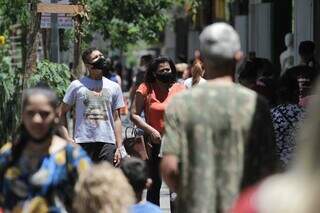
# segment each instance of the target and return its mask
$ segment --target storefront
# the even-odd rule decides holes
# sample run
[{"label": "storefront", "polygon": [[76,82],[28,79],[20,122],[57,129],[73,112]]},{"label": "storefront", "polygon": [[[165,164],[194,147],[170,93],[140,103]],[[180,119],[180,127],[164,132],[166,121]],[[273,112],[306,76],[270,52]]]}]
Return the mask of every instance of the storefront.
[{"label": "storefront", "polygon": [[258,57],[268,58],[280,69],[279,55],[286,49],[284,41],[285,35],[291,31],[294,35],[295,57],[295,63],[299,63],[298,50],[298,46],[301,41],[306,40],[311,40],[315,41],[318,49],[317,54],[320,61],[320,0],[203,0],[198,12],[196,19],[184,16],[177,19],[175,23],[175,27],[171,27],[175,36],[170,36],[170,40],[174,39],[175,47],[170,47],[172,52],[175,56],[184,55],[189,59],[193,57],[193,50],[199,47],[198,35],[205,26],[217,21],[223,20],[229,22],[234,25],[241,38],[242,48],[246,54],[247,52],[254,51]]},{"label": "storefront", "polygon": [[314,0],[294,0],[294,7],[293,5],[294,11],[293,15],[294,17],[294,26],[293,30],[294,34],[295,58],[295,64],[299,63],[298,47],[300,42],[302,41],[309,40],[314,40]]}]

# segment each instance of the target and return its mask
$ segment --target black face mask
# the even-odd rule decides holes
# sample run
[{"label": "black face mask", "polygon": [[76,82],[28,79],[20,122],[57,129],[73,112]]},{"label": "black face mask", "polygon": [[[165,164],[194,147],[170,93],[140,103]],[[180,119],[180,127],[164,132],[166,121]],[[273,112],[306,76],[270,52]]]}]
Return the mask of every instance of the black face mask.
[{"label": "black face mask", "polygon": [[161,73],[156,73],[156,78],[160,81],[164,83],[169,83],[173,82],[174,78],[173,74],[171,73],[173,72],[166,72],[168,73],[163,73],[159,74]]},{"label": "black face mask", "polygon": [[108,61],[104,58],[102,57],[101,56],[98,60],[93,63],[90,64],[93,65],[93,69],[106,70],[108,69],[109,65]]}]

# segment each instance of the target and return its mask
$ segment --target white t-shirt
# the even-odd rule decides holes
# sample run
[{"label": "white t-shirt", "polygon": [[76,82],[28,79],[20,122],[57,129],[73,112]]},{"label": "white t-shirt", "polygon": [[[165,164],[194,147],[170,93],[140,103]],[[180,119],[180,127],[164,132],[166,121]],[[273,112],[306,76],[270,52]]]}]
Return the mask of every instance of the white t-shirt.
[{"label": "white t-shirt", "polygon": [[71,106],[75,105],[76,113],[75,127],[74,138],[76,143],[101,142],[115,144],[114,121],[112,112],[124,106],[123,95],[120,86],[116,83],[104,77],[100,80],[94,80],[88,77],[84,77],[79,80],[73,81],[68,88],[64,97],[63,102]]},{"label": "white t-shirt", "polygon": [[[187,89],[188,89],[192,87],[192,77],[189,78],[184,81],[184,84]],[[206,82],[206,80],[205,79],[201,77],[199,83],[200,84],[202,84]]]}]

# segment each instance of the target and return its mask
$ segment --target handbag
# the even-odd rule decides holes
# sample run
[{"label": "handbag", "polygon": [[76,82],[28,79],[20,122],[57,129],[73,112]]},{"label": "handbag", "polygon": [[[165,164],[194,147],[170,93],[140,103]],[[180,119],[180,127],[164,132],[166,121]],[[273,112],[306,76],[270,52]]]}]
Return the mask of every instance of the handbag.
[{"label": "handbag", "polygon": [[[149,156],[147,150],[150,145],[151,144],[147,143],[147,147],[143,135],[138,135],[137,132],[137,128],[135,127],[127,127],[125,131],[125,139],[123,140],[123,144],[125,148],[127,153],[131,156],[139,158],[143,160],[148,160],[149,158]],[[131,128],[131,135],[129,138],[128,133],[128,132]]]}]

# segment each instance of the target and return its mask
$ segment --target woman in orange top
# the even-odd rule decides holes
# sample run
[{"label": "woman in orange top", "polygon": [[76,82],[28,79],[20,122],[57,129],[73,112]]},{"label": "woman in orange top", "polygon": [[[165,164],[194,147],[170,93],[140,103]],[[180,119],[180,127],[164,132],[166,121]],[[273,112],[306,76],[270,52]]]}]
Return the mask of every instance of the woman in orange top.
[{"label": "woman in orange top", "polygon": [[[159,57],[154,59],[147,70],[145,78],[145,82],[141,84],[137,90],[132,104],[131,113],[131,119],[134,124],[150,135],[151,140],[153,147],[147,163],[149,168],[150,176],[153,182],[147,193],[147,200],[159,206],[160,195],[161,179],[159,172],[159,165],[160,161],[159,154],[162,135],[164,131],[164,111],[170,100],[175,94],[185,89],[184,85],[176,83],[176,69],[172,60],[165,57]],[[142,111],[144,111],[146,119],[144,120],[141,116]]]}]

